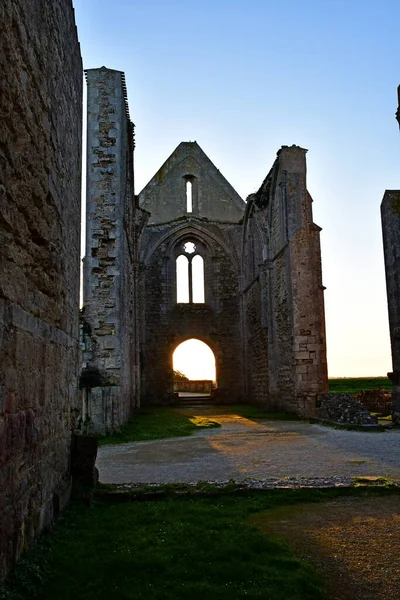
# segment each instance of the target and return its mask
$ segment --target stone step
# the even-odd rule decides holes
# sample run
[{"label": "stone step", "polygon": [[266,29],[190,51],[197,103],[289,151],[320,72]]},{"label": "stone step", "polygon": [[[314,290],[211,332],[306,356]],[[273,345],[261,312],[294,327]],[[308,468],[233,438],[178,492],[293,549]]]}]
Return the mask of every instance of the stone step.
[{"label": "stone step", "polygon": [[184,397],[180,397],[178,405],[179,407],[190,408],[211,407],[215,406],[216,402],[209,396],[186,396]]}]

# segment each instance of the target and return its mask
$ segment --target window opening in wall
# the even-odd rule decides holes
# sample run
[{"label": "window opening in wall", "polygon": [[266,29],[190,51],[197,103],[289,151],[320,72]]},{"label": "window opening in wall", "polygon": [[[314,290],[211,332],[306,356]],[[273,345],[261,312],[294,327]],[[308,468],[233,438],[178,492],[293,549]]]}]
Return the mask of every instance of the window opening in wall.
[{"label": "window opening in wall", "polygon": [[199,255],[194,255],[192,262],[192,294],[194,303],[205,303],[204,284],[204,262],[203,258]]},{"label": "window opening in wall", "polygon": [[205,303],[204,269],[204,260],[201,255],[196,254],[196,247],[195,243],[188,241],[182,245],[183,254],[179,255],[176,260],[176,291],[178,303]]},{"label": "window opening in wall", "polygon": [[196,338],[192,338],[180,344],[175,350],[173,354],[174,387],[174,391],[178,392],[179,396],[209,396],[211,392],[216,386],[216,367],[214,354],[209,346]]},{"label": "window opening in wall", "polygon": [[188,213],[192,213],[192,183],[189,179],[186,182],[186,202],[187,206],[186,209]]},{"label": "window opening in wall", "polygon": [[184,250],[186,254],[193,254],[196,250],[196,245],[192,242],[186,242],[183,246],[183,250]]},{"label": "window opening in wall", "polygon": [[179,255],[176,261],[176,269],[177,291],[177,303],[189,303],[189,262],[187,257],[183,255]]}]

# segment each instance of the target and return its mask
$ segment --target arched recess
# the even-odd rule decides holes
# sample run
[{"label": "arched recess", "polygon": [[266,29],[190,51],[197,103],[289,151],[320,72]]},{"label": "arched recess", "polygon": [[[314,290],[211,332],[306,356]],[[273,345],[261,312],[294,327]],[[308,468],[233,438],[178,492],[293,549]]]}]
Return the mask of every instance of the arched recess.
[{"label": "arched recess", "polygon": [[162,236],[156,235],[154,241],[150,238],[144,237],[140,257],[144,264],[147,265],[151,263],[153,255],[157,254],[160,247],[162,247],[165,256],[169,256],[173,253],[173,249],[178,243],[183,242],[187,238],[194,238],[203,242],[210,250],[215,246],[220,246],[229,258],[234,269],[240,269],[240,264],[239,257],[232,245],[228,244],[222,235],[217,232],[208,229],[198,223],[191,223],[189,226],[186,221],[168,229]]},{"label": "arched recess", "polygon": [[196,338],[191,338],[180,343],[175,349],[172,356],[172,361],[174,377],[174,391],[180,393],[211,393],[211,390],[216,387],[216,359],[214,353],[208,344]]},{"label": "arched recess", "polygon": [[[243,385],[241,342],[241,310],[239,292],[239,254],[227,235],[224,240],[221,232],[214,226],[203,224],[199,227],[187,222],[184,224],[166,224],[162,231],[147,232],[147,239],[143,241],[145,318],[142,324],[142,403],[161,403],[170,401],[173,390],[173,376],[172,355],[178,344],[192,338],[198,339],[208,344],[214,353],[217,366],[218,392],[232,399],[240,396]],[[184,301],[177,299],[177,258],[181,256],[182,269],[189,275],[188,267],[190,255],[193,259],[198,254],[200,258],[195,260],[204,268],[204,298],[197,296],[197,290],[192,288],[192,301],[190,301],[190,285]]]}]

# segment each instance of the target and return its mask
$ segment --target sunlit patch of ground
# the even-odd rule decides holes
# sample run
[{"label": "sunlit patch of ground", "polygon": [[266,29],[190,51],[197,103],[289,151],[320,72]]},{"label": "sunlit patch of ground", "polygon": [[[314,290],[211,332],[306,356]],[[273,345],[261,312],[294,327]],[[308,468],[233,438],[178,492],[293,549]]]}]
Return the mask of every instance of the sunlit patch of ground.
[{"label": "sunlit patch of ground", "polygon": [[250,522],[266,533],[283,537],[297,554],[314,563],[323,574],[327,583],[328,590],[333,600],[398,600],[400,596],[400,563],[398,558],[400,554],[400,495],[382,498],[341,498],[322,504],[308,504],[280,508],[271,512],[256,515]]},{"label": "sunlit patch of ground", "polygon": [[189,419],[191,423],[193,423],[196,427],[205,428],[210,428],[221,427],[221,423],[215,420],[212,420],[202,416],[194,416]]}]

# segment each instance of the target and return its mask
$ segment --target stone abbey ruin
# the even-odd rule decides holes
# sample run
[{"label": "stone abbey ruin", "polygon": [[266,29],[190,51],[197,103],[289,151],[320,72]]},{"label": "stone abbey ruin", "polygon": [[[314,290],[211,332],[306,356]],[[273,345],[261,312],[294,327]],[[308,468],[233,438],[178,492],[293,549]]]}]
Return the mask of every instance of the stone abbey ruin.
[{"label": "stone abbey ruin", "polygon": [[[133,125],[130,120],[123,72],[101,68],[86,71],[88,94],[87,200],[86,251],[84,262],[84,302],[81,345],[83,352],[81,383],[83,402],[82,418],[94,432],[104,432],[120,427],[140,404],[171,402],[173,395],[172,353],[180,343],[193,337],[209,345],[215,355],[217,375],[216,399],[232,403],[241,399],[275,409],[294,411],[303,416],[313,416],[318,394],[327,391],[327,376],[323,293],[319,239],[320,229],[312,220],[312,201],[306,187],[306,151],[296,146],[280,148],[275,162],[259,190],[244,202],[196,142],[181,142],[139,195],[134,195],[133,150]],[[188,292],[183,302],[178,298],[177,275],[182,260],[187,273]],[[191,273],[200,260],[204,292],[196,297],[196,282]]]},{"label": "stone abbey ruin", "polygon": [[[82,109],[82,61],[71,1],[61,0],[3,0],[0,10],[0,63],[3,82],[0,97],[0,246],[0,581],[36,535],[55,519],[68,501],[71,487],[71,431],[107,432],[120,428],[143,403],[170,403],[173,399],[172,352],[183,341],[193,337],[207,343],[215,355],[217,374],[216,401],[225,402],[244,401],[312,417],[320,394],[327,391],[324,307],[319,238],[321,229],[312,222],[312,200],[306,187],[306,150],[296,146],[283,146],[259,190],[244,202],[196,142],[181,142],[139,195],[135,195],[133,166],[134,130],[129,114],[124,73],[103,67],[86,71],[88,95],[87,145],[87,213],[84,267],[84,308],[79,315]],[[179,267],[187,274],[183,301],[179,301],[177,279]],[[199,293],[193,278],[194,265],[200,265],[204,285]],[[391,341],[397,340],[395,324]]]}]

